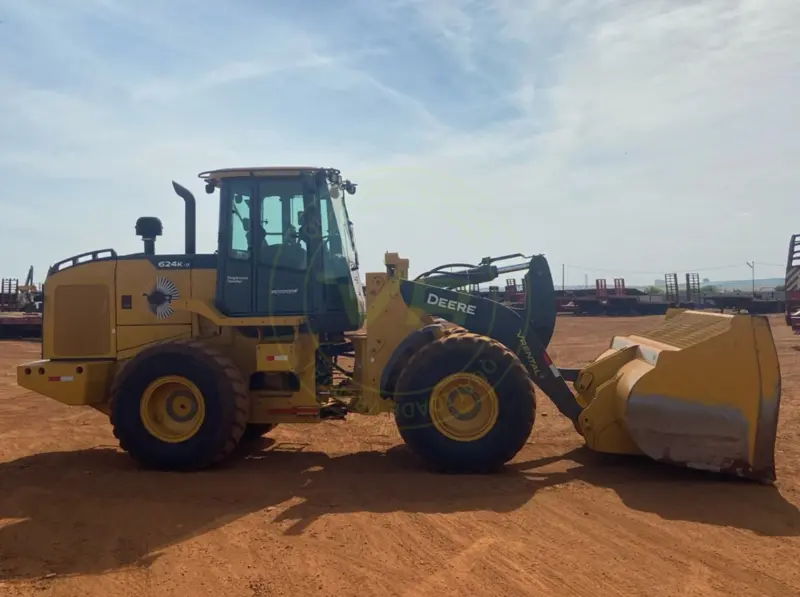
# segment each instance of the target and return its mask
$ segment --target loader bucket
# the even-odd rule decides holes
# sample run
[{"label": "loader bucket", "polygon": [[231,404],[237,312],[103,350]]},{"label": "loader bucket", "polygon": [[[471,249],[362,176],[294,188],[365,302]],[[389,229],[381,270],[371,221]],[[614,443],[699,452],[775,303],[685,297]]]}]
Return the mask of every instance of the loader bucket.
[{"label": "loader bucket", "polygon": [[656,460],[697,469],[717,471],[767,482],[775,481],[774,456],[781,388],[780,368],[769,322],[764,316],[732,315],[672,309],[658,326],[640,334],[614,337],[609,350],[580,372],[575,383],[578,401],[584,406],[579,423],[589,448],[602,452],[644,454]]}]

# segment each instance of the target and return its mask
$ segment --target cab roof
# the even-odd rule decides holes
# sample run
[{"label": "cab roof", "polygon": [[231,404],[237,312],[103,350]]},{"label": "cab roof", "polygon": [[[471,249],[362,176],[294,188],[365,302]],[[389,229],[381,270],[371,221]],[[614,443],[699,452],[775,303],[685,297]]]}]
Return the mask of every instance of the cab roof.
[{"label": "cab roof", "polygon": [[255,167],[248,167],[226,168],[215,170],[202,172],[198,174],[198,178],[211,181],[231,177],[254,176],[296,176],[304,173],[316,171],[321,169],[320,167],[310,166],[272,166],[262,167],[259,166]]}]

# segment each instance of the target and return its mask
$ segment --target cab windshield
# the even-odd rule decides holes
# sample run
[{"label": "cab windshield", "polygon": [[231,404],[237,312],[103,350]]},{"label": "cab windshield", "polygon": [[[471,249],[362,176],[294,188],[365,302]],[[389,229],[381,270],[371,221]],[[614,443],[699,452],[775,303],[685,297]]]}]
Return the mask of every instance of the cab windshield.
[{"label": "cab windshield", "polygon": [[358,266],[357,255],[350,228],[350,223],[343,195],[335,198],[331,197],[326,184],[320,188],[320,193],[322,224],[323,231],[327,231],[328,237],[326,248],[330,250],[330,254],[340,256],[346,260],[349,270],[355,270]]}]

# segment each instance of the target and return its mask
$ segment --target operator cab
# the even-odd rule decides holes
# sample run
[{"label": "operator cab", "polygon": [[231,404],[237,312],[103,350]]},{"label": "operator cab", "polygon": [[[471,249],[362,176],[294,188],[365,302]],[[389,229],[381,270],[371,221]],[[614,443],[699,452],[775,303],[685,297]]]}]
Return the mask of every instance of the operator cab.
[{"label": "operator cab", "polygon": [[229,317],[306,315],[313,332],[341,332],[359,329],[363,324],[365,305],[363,289],[360,279],[358,258],[344,196],[355,192],[355,183],[342,179],[339,170],[308,167],[272,167],[231,169],[203,172],[198,176],[206,182],[206,193],[220,192],[220,203],[216,300],[218,309]]}]

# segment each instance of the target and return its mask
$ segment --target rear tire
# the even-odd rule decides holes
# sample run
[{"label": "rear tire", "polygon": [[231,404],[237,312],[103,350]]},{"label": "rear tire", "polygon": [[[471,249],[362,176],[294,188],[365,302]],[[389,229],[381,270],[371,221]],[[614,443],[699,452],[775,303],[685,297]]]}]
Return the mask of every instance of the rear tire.
[{"label": "rear tire", "polygon": [[145,467],[164,470],[186,471],[201,469],[220,462],[234,450],[244,434],[249,412],[249,396],[240,371],[232,361],[214,348],[196,340],[179,340],[157,344],[144,350],[124,366],[114,383],[110,408],[112,428],[123,450]]},{"label": "rear tire", "polygon": [[459,330],[456,334],[447,335],[427,345],[411,358],[398,379],[395,396],[396,408],[395,417],[399,432],[408,446],[434,468],[441,471],[461,473],[488,473],[500,469],[519,452],[530,436],[535,420],[535,396],[533,383],[523,364],[511,351],[491,338]]}]

